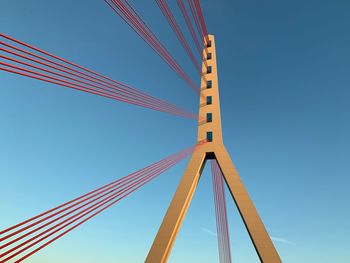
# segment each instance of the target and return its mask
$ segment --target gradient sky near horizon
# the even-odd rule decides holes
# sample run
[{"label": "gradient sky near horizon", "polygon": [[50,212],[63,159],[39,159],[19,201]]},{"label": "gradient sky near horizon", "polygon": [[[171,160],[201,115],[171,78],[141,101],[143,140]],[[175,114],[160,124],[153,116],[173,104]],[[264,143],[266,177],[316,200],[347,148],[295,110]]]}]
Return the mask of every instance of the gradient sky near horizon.
[{"label": "gradient sky near horizon", "polygon": [[[350,263],[350,257],[350,146],[350,73],[350,0],[300,0],[290,1],[272,0],[201,0],[209,32],[215,35],[216,41],[224,141],[284,263]],[[194,144],[196,140],[196,121],[149,110],[6,73],[0,71],[0,229],[4,228],[37,214]],[[30,0],[0,0],[0,31],[6,34],[126,83],[192,111],[197,112],[198,97],[102,0]],[[27,262],[35,263],[118,262],[126,263],[143,262],[187,163],[188,158],[134,194],[30,258]],[[210,172],[206,167],[169,259],[170,263],[200,262],[205,263],[219,262]],[[192,65],[154,1],[133,1],[138,11],[193,79],[199,81]],[[255,263],[259,261],[232,200],[227,193],[228,212],[233,262]],[[168,1],[186,36],[190,37],[175,1]]]}]

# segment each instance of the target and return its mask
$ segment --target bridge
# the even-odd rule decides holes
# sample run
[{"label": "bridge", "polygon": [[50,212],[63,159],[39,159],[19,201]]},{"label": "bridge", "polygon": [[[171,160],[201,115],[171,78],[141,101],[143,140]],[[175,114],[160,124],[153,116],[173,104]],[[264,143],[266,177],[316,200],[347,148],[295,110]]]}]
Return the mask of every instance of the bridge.
[{"label": "bridge", "polygon": [[[194,145],[164,158],[130,174],[126,175],[55,207],[0,231],[0,262],[22,262],[80,226],[113,206],[136,191],[141,191],[143,186],[150,183],[186,157],[190,159],[145,261],[149,263],[167,262],[169,256],[201,176],[204,166],[208,160],[211,166],[216,218],[219,258],[220,262],[232,262],[224,186],[226,184],[240,214],[261,262],[269,263],[282,262],[256,209],[224,145],[222,134],[217,61],[215,39],[214,35],[209,34],[199,0],[177,0],[177,4],[191,36],[190,40],[186,38],[172,10],[166,0],[155,0],[158,6],[198,74],[200,81],[199,86],[190,77],[130,2],[126,0],[103,0],[109,9],[119,16],[183,81],[190,89],[198,95],[198,112],[194,113],[155,96],[72,61],[65,59],[24,41],[0,32],[1,42],[0,69],[10,74],[33,79],[46,83],[86,93],[179,117],[196,120],[198,126],[197,141]],[[195,49],[191,49],[189,41],[193,41]]]}]

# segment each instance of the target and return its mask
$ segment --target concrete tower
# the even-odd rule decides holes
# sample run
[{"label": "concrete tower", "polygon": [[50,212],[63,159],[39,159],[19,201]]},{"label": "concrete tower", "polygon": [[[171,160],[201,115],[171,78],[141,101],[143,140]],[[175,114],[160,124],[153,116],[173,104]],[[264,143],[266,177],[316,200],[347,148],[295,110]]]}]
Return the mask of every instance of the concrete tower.
[{"label": "concrete tower", "polygon": [[220,110],[220,105],[216,58],[215,42],[213,34],[208,36],[210,41],[207,46],[206,61],[202,66],[202,70],[207,79],[201,81],[201,92],[199,108],[198,137],[198,143],[206,140],[208,141],[193,153],[165,216],[148,255],[145,262],[148,263],[163,263],[167,261],[179,230],[195,191],[203,168],[207,159],[216,159],[231,194],[241,216],[259,257],[262,263],[279,263],[281,260],[247,191],[241,180],[229,155],[223,143],[222,134]]}]

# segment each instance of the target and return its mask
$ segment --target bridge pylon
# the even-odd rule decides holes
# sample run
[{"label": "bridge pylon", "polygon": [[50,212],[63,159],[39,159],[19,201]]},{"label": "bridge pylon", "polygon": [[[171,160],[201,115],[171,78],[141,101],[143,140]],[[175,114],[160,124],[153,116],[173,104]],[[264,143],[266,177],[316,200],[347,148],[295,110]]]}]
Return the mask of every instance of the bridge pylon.
[{"label": "bridge pylon", "polygon": [[202,65],[202,70],[206,78],[202,78],[201,85],[201,93],[199,107],[198,138],[198,142],[207,141],[193,153],[168,209],[150,250],[145,261],[147,263],[166,263],[174,243],[199,181],[206,160],[211,159],[216,159],[223,175],[226,183],[243,221],[260,260],[264,263],[280,263],[281,260],[261,219],[243,183],[240,178],[234,165],[223,143],[221,122],[219,93],[216,58],[215,40],[213,35],[209,35],[209,40],[206,53],[203,49],[205,60]]}]

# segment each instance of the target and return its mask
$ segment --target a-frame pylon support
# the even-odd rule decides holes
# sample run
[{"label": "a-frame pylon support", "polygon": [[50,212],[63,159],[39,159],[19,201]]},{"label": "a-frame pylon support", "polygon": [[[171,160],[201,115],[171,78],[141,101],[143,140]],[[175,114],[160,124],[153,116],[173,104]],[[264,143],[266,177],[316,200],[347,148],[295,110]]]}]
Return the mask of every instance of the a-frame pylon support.
[{"label": "a-frame pylon support", "polygon": [[216,55],[214,36],[209,36],[210,43],[207,47],[208,55],[204,53],[208,67],[203,63],[202,68],[203,73],[206,74],[206,80],[202,79],[199,112],[199,116],[206,118],[204,121],[200,120],[198,124],[198,143],[206,139],[209,140],[193,153],[165,216],[148,255],[145,261],[147,263],[163,263],[167,261],[176,238],[199,181],[202,170],[207,159],[216,159],[232,196],[260,259],[264,263],[279,263],[281,260],[247,191],[241,180],[229,155],[223,143],[222,136],[219,93],[217,72]]}]

